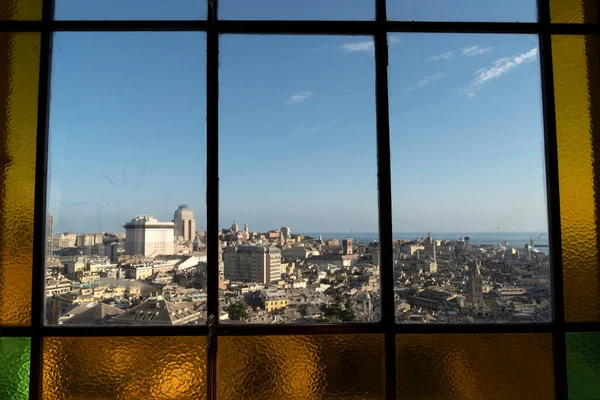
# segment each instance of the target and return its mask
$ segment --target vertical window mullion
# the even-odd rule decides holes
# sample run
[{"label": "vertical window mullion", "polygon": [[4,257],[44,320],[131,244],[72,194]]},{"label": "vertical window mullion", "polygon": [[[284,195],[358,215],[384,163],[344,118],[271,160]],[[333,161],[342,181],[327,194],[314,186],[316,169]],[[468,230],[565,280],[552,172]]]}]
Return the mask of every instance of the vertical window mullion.
[{"label": "vertical window mullion", "polygon": [[539,35],[542,99],[544,130],[546,182],[549,238],[553,311],[552,319],[553,329],[553,354],[555,381],[555,398],[566,398],[568,390],[567,379],[564,310],[561,229],[558,176],[558,160],[557,137],[551,40],[550,28],[551,24],[549,0],[538,0],[538,22],[541,28]]},{"label": "vertical window mullion", "polygon": [[51,67],[51,55],[53,33],[51,26],[54,10],[54,0],[43,0],[39,77],[36,152],[34,220],[34,247],[32,274],[32,301],[30,374],[29,389],[29,399],[41,399],[43,390],[42,378],[43,372],[43,342],[44,338],[42,332],[45,316],[45,275],[46,253],[46,231],[47,213],[46,209],[48,146],[48,131]]},{"label": "vertical window mullion", "polygon": [[[208,0],[207,5],[208,9],[207,48],[207,110],[207,189],[206,199],[207,213],[207,292],[207,321],[212,321],[213,326],[208,327],[213,332],[217,332],[219,319],[219,299],[218,295],[219,275],[219,240],[218,236],[219,226],[219,212],[218,133],[218,118],[219,82],[218,78],[219,34],[217,27],[218,21],[218,0]],[[207,400],[213,400],[217,399],[217,340],[216,335],[209,335],[207,346]]]},{"label": "vertical window mullion", "polygon": [[388,52],[386,22],[386,0],[376,0],[376,30],[374,40],[375,51],[377,144],[378,188],[379,236],[380,256],[380,284],[381,314],[385,332],[385,395],[388,400],[396,398],[395,333],[395,315],[394,294],[392,232],[391,170],[389,120],[388,75]]}]

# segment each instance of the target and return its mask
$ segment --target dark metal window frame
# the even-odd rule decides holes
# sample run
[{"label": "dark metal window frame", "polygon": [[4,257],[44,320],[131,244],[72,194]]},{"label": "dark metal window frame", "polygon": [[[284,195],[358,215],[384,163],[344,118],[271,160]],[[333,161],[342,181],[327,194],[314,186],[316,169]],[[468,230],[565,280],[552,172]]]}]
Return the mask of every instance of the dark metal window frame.
[{"label": "dark metal window frame", "polygon": [[[208,336],[208,326],[88,327],[60,327],[44,326],[44,282],[45,244],[48,124],[52,41],[53,33],[68,31],[205,31],[207,39],[206,93],[207,97],[207,194],[208,294],[208,314],[219,315],[218,292],[218,226],[219,195],[218,156],[219,38],[220,34],[295,34],[318,35],[365,35],[374,37],[375,51],[379,229],[381,261],[380,265],[382,318],[380,322],[327,325],[220,325],[217,317],[210,331],[207,359],[208,365],[207,390],[208,400],[216,399],[216,369],[218,336],[281,335],[380,334],[385,335],[385,397],[391,399],[396,398],[395,339],[397,334],[433,333],[438,334],[460,333],[464,334],[487,333],[551,333],[553,337],[555,388],[556,398],[567,398],[565,333],[577,331],[600,331],[600,322],[565,323],[564,315],[557,148],[552,59],[551,36],[557,34],[585,35],[600,32],[599,24],[551,24],[550,19],[549,0],[538,0],[538,23],[454,22],[415,22],[387,21],[385,0],[375,0],[376,18],[371,21],[263,21],[218,20],[217,0],[208,0],[207,20],[193,21],[53,21],[54,0],[44,0],[42,21],[0,21],[0,32],[41,32],[41,41],[35,198],[34,249],[32,300],[32,325],[28,327],[2,327],[0,336],[31,337],[30,399],[42,398],[42,371],[43,341],[45,337],[154,336]],[[395,323],[393,280],[392,215],[388,88],[388,33],[395,32],[518,34],[535,34],[539,37],[545,146],[550,252],[552,270],[553,322],[543,324],[399,325]]]}]

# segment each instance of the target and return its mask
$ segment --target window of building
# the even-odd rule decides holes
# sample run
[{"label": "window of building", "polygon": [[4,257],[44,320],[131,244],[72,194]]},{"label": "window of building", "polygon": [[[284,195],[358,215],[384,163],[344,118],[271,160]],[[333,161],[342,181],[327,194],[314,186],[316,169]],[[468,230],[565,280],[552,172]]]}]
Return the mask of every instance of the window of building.
[{"label": "window of building", "polygon": [[[59,0],[10,0],[0,3],[0,363],[0,398],[210,398],[485,398],[491,393],[504,398],[600,398],[600,293],[596,163],[600,96],[600,47],[597,3],[593,0],[571,0],[491,1],[331,0],[309,3],[224,0],[132,3]],[[370,234],[342,226],[348,220],[375,233]]]}]

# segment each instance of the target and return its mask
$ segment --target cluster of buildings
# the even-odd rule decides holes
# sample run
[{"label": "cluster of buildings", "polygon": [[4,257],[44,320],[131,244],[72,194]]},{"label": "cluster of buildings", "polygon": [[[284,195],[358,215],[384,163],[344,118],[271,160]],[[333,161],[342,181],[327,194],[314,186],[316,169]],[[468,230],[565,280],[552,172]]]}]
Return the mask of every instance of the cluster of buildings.
[{"label": "cluster of buildings", "polygon": [[397,322],[447,322],[451,323],[490,322],[546,322],[551,320],[550,261],[548,255],[538,250],[532,241],[521,248],[512,247],[500,241],[497,245],[483,245],[471,244],[468,237],[452,240],[436,240],[430,236],[409,241],[396,241],[394,245],[394,266],[396,310]]},{"label": "cluster of buildings", "polygon": [[[207,284],[207,261],[205,233],[197,231],[193,211],[182,204],[175,212],[172,222],[162,222],[150,216],[139,216],[124,225],[124,233],[53,234],[50,215],[46,272],[46,315],[49,324],[84,325],[205,324],[206,318]],[[219,230],[220,248],[217,267],[219,278],[219,320],[230,323],[297,323],[360,322],[377,321],[380,317],[380,263],[379,244],[359,242],[349,237],[343,239],[312,237],[295,234],[286,226],[266,232],[252,232],[246,223],[242,230],[234,220],[231,228]],[[454,240],[437,240],[429,236],[412,240],[395,240],[392,260],[395,280],[396,318],[399,323],[531,322],[551,320],[550,268],[548,256],[531,245],[518,249],[503,245],[473,245],[467,237]]]}]

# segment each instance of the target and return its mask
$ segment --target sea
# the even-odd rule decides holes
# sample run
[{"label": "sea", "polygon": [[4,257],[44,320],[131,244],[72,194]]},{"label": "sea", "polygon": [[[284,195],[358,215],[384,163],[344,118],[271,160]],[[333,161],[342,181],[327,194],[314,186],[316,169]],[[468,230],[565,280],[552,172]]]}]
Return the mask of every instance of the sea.
[{"label": "sea", "polygon": [[[470,237],[470,244],[485,245],[497,245],[499,241],[505,242],[511,247],[521,249],[534,238],[536,245],[541,245],[538,250],[547,254],[549,250],[548,245],[548,232],[501,232],[500,238],[497,232],[430,232],[433,239],[438,240],[457,240],[463,237]],[[373,232],[304,232],[304,236],[309,236],[316,239],[321,235],[323,239],[333,238],[341,240],[345,238],[352,238],[355,243],[367,243],[374,242],[379,240],[379,233]],[[393,233],[393,240],[405,239],[410,241],[419,238],[427,237],[428,232],[397,232]]]}]

